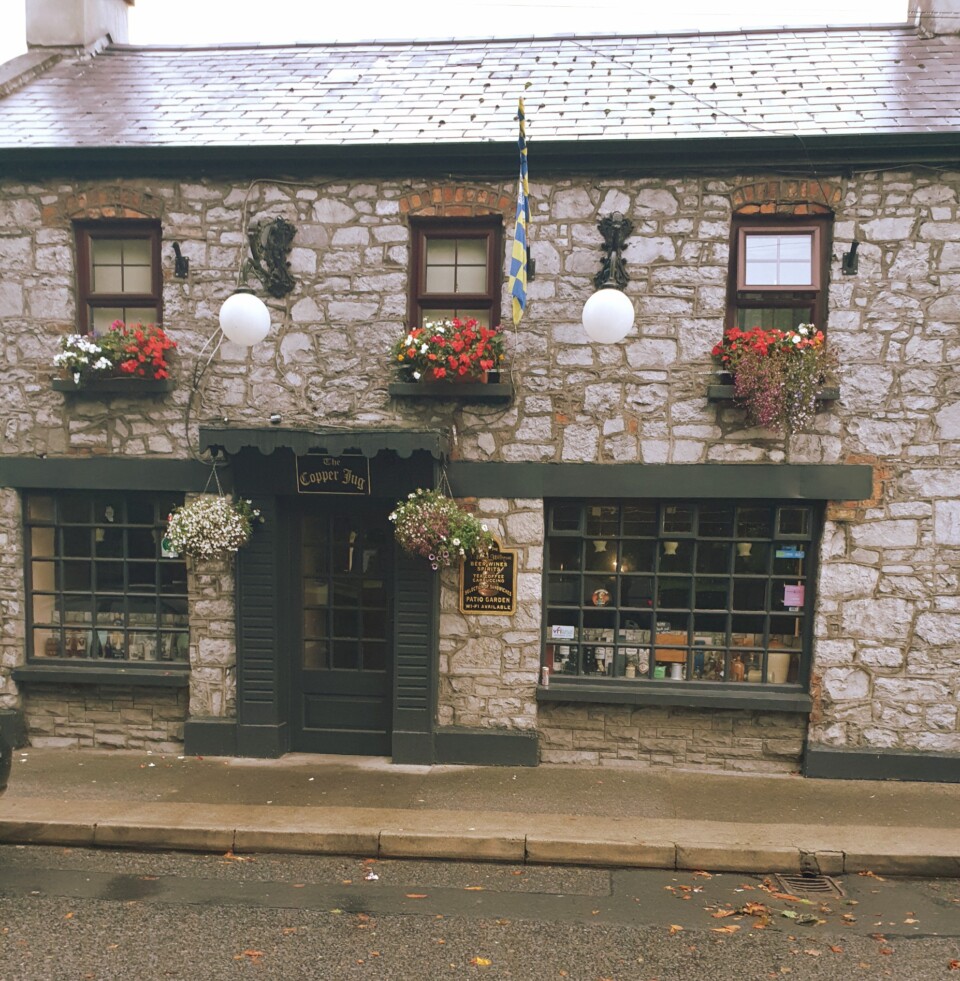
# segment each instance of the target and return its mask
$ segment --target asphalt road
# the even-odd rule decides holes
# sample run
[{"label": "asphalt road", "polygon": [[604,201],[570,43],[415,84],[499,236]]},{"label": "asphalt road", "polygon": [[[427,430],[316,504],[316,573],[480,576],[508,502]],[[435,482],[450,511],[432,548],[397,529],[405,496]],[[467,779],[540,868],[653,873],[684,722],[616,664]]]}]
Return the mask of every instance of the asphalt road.
[{"label": "asphalt road", "polygon": [[164,978],[193,979],[425,979],[467,976],[493,978],[649,981],[871,978],[877,976],[906,981],[960,977],[960,880],[897,880],[865,875],[806,883],[744,874],[323,858],[294,855],[239,856],[0,846],[0,978],[4,981],[98,981]]}]

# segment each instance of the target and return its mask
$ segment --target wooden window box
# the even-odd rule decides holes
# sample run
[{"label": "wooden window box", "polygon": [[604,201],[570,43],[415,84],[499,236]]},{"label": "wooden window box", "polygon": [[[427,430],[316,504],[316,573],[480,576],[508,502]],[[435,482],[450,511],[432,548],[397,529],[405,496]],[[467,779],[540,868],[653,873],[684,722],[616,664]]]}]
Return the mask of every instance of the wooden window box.
[{"label": "wooden window box", "polygon": [[388,391],[391,396],[407,398],[428,399],[438,399],[494,403],[506,403],[512,400],[514,391],[511,382],[438,382],[433,383],[413,382],[398,382],[389,384]]},{"label": "wooden window box", "polygon": [[[714,376],[716,380],[708,384],[707,393],[708,401],[715,402],[733,400],[735,396],[735,388],[732,377],[728,372],[721,372]],[[818,401],[831,402],[839,400],[840,396],[840,385],[824,385],[817,394]]]},{"label": "wooden window box", "polygon": [[57,378],[52,381],[52,390],[67,393],[83,393],[91,395],[127,395],[132,397],[167,393],[174,389],[174,380],[170,378],[162,379],[150,379],[131,377],[110,377],[95,379],[81,379],[79,383],[70,378]]}]

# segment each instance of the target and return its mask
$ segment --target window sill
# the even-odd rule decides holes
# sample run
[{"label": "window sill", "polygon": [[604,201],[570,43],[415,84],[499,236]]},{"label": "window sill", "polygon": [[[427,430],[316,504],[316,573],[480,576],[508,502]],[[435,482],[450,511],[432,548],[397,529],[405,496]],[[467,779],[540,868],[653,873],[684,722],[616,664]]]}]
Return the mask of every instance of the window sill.
[{"label": "window sill", "polygon": [[98,379],[83,379],[78,383],[71,378],[57,378],[52,381],[52,390],[67,393],[84,393],[92,395],[120,394],[134,396],[160,394],[172,391],[174,387],[174,379],[150,379],[130,377],[125,378],[111,377]]},{"label": "window sill", "polygon": [[115,668],[93,667],[81,667],[70,665],[42,665],[30,664],[14,668],[13,677],[18,682],[33,682],[77,684],[184,688],[188,687],[190,674],[188,665],[181,668],[149,669],[141,667],[119,667]]},{"label": "window sill", "polygon": [[812,708],[812,697],[798,688],[748,684],[707,685],[685,682],[672,684],[668,681],[613,681],[601,684],[557,681],[555,676],[548,687],[537,686],[537,702],[571,702],[601,704],[617,704],[729,709],[750,709],[808,714]]},{"label": "window sill", "polygon": [[[707,397],[709,402],[732,401],[735,397],[735,387],[728,374],[720,374],[718,382],[709,384],[707,390]],[[823,402],[832,402],[840,399],[840,386],[824,386],[817,392],[817,400]]]},{"label": "window sill", "polygon": [[486,383],[478,382],[447,382],[440,381],[427,383],[413,382],[397,382],[389,384],[388,391],[391,396],[409,398],[455,400],[477,402],[500,403],[511,402],[514,393],[513,386],[510,382],[491,381]]}]

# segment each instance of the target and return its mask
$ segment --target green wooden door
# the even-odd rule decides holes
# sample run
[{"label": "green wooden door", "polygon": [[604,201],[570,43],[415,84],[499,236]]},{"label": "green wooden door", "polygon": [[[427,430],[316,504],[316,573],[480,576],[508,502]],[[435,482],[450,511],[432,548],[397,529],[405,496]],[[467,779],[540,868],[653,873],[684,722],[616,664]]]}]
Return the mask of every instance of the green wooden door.
[{"label": "green wooden door", "polygon": [[291,674],[291,748],[296,751],[365,755],[390,755],[393,690],[392,608],[393,535],[388,502],[367,499],[319,498],[302,502],[297,539],[295,587],[299,595],[299,638],[293,649],[294,662]]}]

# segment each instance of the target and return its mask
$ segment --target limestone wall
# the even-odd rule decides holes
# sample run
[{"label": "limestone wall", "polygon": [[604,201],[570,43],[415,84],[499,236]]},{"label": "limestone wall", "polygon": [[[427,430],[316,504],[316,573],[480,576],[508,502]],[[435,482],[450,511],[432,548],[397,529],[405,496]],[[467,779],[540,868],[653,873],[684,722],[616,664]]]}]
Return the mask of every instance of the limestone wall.
[{"label": "limestone wall", "polygon": [[132,686],[105,686],[42,684],[26,685],[23,700],[29,744],[36,747],[145,749],[165,753],[182,752],[184,722],[187,716],[188,697],[185,689],[161,689]]},{"label": "limestone wall", "polygon": [[[433,426],[451,432],[459,459],[613,463],[868,462],[877,474],[876,496],[867,504],[833,504],[824,538],[816,624],[813,742],[833,746],[960,751],[960,497],[956,466],[960,455],[960,172],[931,170],[824,176],[805,192],[830,203],[836,213],[827,329],[841,359],[841,399],[818,414],[812,430],[787,440],[744,426],[739,410],[705,400],[711,348],[722,332],[732,209],[747,193],[797,198],[806,183],[758,173],[706,179],[533,180],[530,239],[537,269],[526,316],[509,344],[516,399],[508,406],[391,400],[386,353],[403,328],[407,279],[409,214],[502,211],[509,230],[513,184],[398,181],[205,181],[0,182],[0,315],[4,323],[4,453],[23,455],[116,454],[186,457],[199,423],[265,427],[270,413],[282,413],[284,426]],[[56,337],[75,325],[72,217],[99,215],[157,216],[163,223],[165,325],[180,343],[177,390],[164,398],[91,400],[54,393],[48,383]],[[539,502],[483,501],[481,510],[503,526],[505,546],[520,546],[524,614],[508,620],[460,617],[450,575],[444,577],[439,718],[444,723],[550,728],[550,746],[557,711],[534,707],[541,550],[534,532]],[[290,262],[298,284],[289,298],[272,301],[274,331],[252,351],[225,343],[204,376],[187,417],[188,380],[215,325],[220,304],[236,283],[246,225],[260,218],[284,216],[298,227]],[[617,209],[636,224],[626,254],[638,328],[622,345],[588,344],[578,321],[599,261],[597,219]],[[11,699],[10,662],[22,656],[18,574],[6,553],[0,560],[3,621],[0,698]],[[222,643],[204,665],[197,646],[192,692],[205,714],[231,714],[231,680]],[[16,544],[20,529],[15,499],[6,491],[0,499],[0,536]],[[840,256],[855,238],[861,243],[858,276],[840,276]],[[192,262],[187,280],[172,277],[174,238]],[[619,713],[599,708],[579,710],[587,733],[599,711],[613,724]],[[219,697],[206,690],[206,670],[218,671]]]}]

